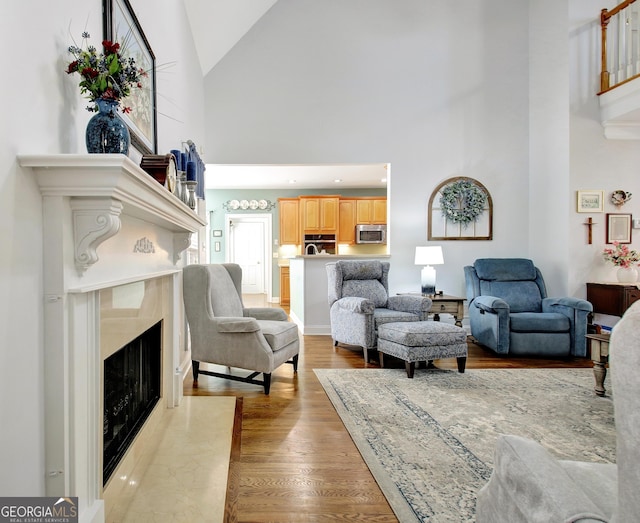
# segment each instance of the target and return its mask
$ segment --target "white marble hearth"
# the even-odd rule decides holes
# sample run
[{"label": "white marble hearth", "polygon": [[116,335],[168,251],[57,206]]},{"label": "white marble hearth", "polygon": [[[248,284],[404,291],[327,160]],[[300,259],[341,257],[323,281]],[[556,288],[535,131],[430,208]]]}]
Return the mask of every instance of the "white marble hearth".
[{"label": "white marble hearth", "polygon": [[[125,156],[112,154],[95,155],[23,155],[18,158],[20,166],[32,168],[43,197],[44,291],[45,431],[46,496],[78,496],[80,521],[105,521],[105,490],[102,484],[102,366],[104,349],[100,343],[109,333],[101,332],[110,322],[101,322],[100,292],[127,284],[156,281],[161,287],[162,306],[158,307],[163,324],[162,347],[162,398],[147,424],[157,423],[164,410],[179,405],[182,391],[181,382],[188,363],[182,338],[181,261],[183,251],[189,246],[191,235],[205,225],[205,221]],[[136,438],[144,440],[146,427]]]}]

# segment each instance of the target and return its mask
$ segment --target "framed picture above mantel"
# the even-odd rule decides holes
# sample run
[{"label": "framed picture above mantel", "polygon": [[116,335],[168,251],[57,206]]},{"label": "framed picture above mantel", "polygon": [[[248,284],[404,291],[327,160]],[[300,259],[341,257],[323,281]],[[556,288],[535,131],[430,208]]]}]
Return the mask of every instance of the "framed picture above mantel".
[{"label": "framed picture above mantel", "polygon": [[131,144],[141,155],[157,154],[156,72],[155,56],[136,16],[128,0],[103,0],[103,29],[104,39],[119,43],[121,52],[124,57],[132,57],[139,66],[146,72],[141,89],[133,89],[128,97],[122,101],[124,105],[131,108],[130,112],[120,114],[130,130]]}]

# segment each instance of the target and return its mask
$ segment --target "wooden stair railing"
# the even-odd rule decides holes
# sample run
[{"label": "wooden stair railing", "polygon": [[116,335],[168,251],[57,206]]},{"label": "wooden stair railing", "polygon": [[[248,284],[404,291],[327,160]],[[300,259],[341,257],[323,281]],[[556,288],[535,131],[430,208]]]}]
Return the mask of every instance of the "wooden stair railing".
[{"label": "wooden stair railing", "polygon": [[[637,0],[626,0],[612,9],[602,9],[600,18],[601,24],[601,66],[600,89],[599,95],[618,86],[640,77],[640,19],[638,5],[631,7]],[[610,22],[613,22],[614,33],[612,37],[608,32]],[[610,64],[613,71],[608,70]]]}]

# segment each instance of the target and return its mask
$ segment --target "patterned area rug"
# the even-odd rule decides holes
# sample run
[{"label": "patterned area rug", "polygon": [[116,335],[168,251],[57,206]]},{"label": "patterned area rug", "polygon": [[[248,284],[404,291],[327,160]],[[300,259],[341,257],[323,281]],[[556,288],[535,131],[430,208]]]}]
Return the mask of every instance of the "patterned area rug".
[{"label": "patterned area rug", "polygon": [[608,397],[598,397],[593,393],[594,379],[591,369],[533,369],[467,370],[463,375],[453,370],[417,370],[414,379],[407,379],[404,369],[314,369],[316,374],[399,520],[403,522],[475,522],[476,493],[489,479],[492,469],[494,447],[498,434],[516,434],[536,440],[558,458],[592,462],[615,462],[615,433],[610,381],[605,382]]}]

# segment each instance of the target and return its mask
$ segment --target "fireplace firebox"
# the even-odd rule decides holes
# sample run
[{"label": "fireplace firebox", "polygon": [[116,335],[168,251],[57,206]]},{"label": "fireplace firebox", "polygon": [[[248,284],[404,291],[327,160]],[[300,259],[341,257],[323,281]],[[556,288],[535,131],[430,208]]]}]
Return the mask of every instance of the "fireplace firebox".
[{"label": "fireplace firebox", "polygon": [[161,392],[161,359],[162,321],[159,321],[149,329],[104,360],[104,407],[103,430],[103,484],[105,485],[139,431],[159,400]]}]

